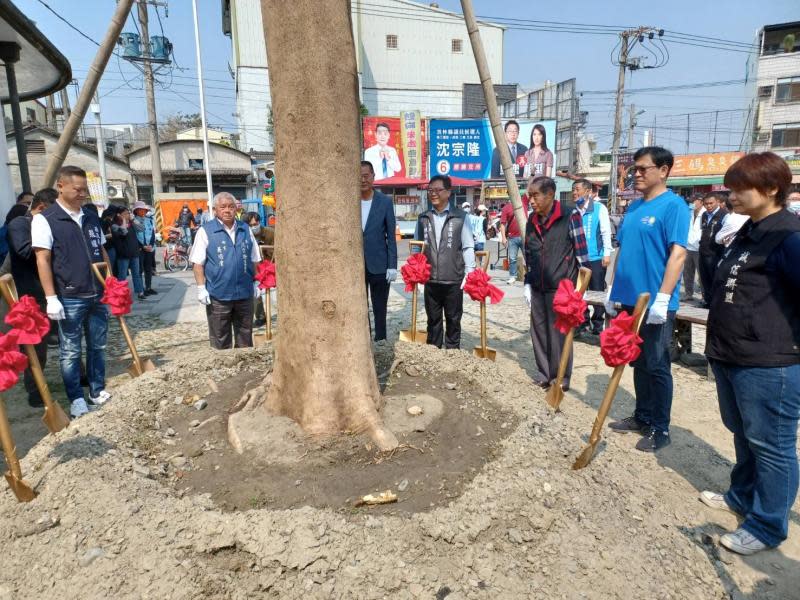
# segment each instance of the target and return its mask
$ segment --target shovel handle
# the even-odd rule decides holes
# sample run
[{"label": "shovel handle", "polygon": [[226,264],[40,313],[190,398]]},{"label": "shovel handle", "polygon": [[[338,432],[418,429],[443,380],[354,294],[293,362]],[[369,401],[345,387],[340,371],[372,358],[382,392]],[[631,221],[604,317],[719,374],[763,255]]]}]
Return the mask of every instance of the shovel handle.
[{"label": "shovel handle", "polygon": [[[266,254],[268,250],[273,250],[273,259],[274,259],[274,245],[268,245],[262,244],[258,246],[261,253],[262,260],[266,259]],[[275,261],[274,260],[270,259],[273,263]]]},{"label": "shovel handle", "polygon": [[[134,343],[131,335],[124,318],[122,315],[117,315],[119,325],[132,356],[134,367],[140,376],[144,372],[143,364]],[[92,269],[96,276],[105,288],[105,278],[100,269],[105,269],[107,277],[108,271],[108,264],[104,262],[92,263]]]},{"label": "shovel handle", "polygon": [[588,288],[591,278],[592,273],[590,269],[585,267],[581,267],[578,273],[576,287],[576,291],[582,295]]},{"label": "shovel handle", "polygon": [[[610,381],[597,415],[590,437],[590,443],[594,444],[599,440],[601,431],[611,406],[621,379],[626,364],[622,364],[615,367]],[[634,323],[633,332],[638,334],[639,329],[650,298],[649,293],[644,293],[639,295],[633,312],[634,318]]]},{"label": "shovel handle", "polygon": [[22,480],[22,475],[19,460],[17,456],[16,448],[7,415],[4,398],[0,397],[0,443],[2,447],[9,470],[14,478]]},{"label": "shovel handle", "polygon": [[415,247],[419,249],[419,253],[424,251],[425,243],[424,241],[416,240],[410,240],[409,243],[409,249],[410,253],[414,253],[414,249]]},{"label": "shovel handle", "polygon": [[475,258],[479,268],[485,272],[487,272],[489,267],[490,260],[490,256],[488,251],[475,251]]}]

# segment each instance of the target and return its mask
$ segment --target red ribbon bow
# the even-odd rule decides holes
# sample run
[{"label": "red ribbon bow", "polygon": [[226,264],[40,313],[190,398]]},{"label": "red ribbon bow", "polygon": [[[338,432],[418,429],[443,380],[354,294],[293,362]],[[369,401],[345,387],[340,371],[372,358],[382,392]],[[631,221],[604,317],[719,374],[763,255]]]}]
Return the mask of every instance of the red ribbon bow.
[{"label": "red ribbon bow", "polygon": [[105,281],[105,291],[101,301],[102,302],[109,305],[114,316],[120,316],[130,313],[133,301],[131,291],[127,284],[127,280],[121,280],[109,275]]},{"label": "red ribbon bow", "polygon": [[634,318],[630,313],[620,312],[618,316],[611,321],[609,326],[600,334],[601,354],[606,364],[611,367],[627,364],[637,359],[641,352],[640,345],[643,341],[634,331]]},{"label": "red ribbon bow", "polygon": [[553,309],[556,315],[555,328],[564,335],[571,329],[580,325],[584,322],[587,304],[583,299],[582,294],[576,291],[573,282],[569,279],[561,279],[553,301]]},{"label": "red ribbon bow", "polygon": [[469,295],[472,300],[481,302],[485,301],[488,296],[491,304],[495,304],[501,301],[504,296],[504,292],[488,282],[492,279],[487,273],[480,269],[476,269],[467,275],[464,287],[464,291]]},{"label": "red ribbon bow", "polygon": [[28,365],[27,357],[19,351],[18,330],[12,329],[10,332],[4,335],[0,333],[0,392],[5,391],[13,387],[19,381],[19,373],[25,370]]},{"label": "red ribbon bow", "polygon": [[431,266],[422,252],[411,254],[406,263],[401,269],[401,273],[405,284],[405,292],[411,292],[416,284],[425,284],[429,280],[431,272]]},{"label": "red ribbon bow", "polygon": [[39,344],[43,338],[50,330],[50,322],[46,315],[42,312],[36,300],[31,295],[23,295],[10,310],[4,319],[5,323],[13,327],[19,344]]},{"label": "red ribbon bow", "polygon": [[261,289],[270,289],[276,287],[276,269],[274,263],[267,259],[265,259],[258,264],[254,278],[254,280],[258,282],[258,287]]}]

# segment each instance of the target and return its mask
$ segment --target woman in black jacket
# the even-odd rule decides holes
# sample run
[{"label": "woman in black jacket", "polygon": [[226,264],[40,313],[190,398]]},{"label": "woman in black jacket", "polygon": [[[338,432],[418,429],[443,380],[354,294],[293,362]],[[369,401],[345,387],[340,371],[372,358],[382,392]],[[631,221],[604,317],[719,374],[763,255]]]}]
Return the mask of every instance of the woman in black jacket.
[{"label": "woman in black jacket", "polygon": [[115,217],[111,228],[116,257],[117,278],[126,280],[129,269],[133,281],[134,291],[140,300],[146,300],[140,266],[140,246],[132,222],[129,210],[124,207]]},{"label": "woman in black jacket", "polygon": [[734,435],[736,462],[730,477],[730,486],[725,495],[704,491],[700,499],[710,506],[739,514],[744,519],[737,531],[722,535],[720,544],[739,554],[750,554],[780,545],[787,537],[789,514],[798,490],[797,426],[800,415],[800,264],[800,221],[785,208],[792,175],[785,161],[772,152],[748,154],[732,165],[725,175],[724,184],[732,190],[730,198],[734,211],[749,217],[722,256],[714,276],[707,331],[706,354],[714,371],[723,423]]}]

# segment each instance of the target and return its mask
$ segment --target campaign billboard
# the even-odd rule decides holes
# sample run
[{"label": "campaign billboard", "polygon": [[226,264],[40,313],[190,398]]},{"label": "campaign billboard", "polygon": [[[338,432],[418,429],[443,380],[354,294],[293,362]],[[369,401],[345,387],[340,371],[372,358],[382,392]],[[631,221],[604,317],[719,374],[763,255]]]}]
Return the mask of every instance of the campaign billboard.
[{"label": "campaign billboard", "polygon": [[[465,179],[481,180],[503,178],[499,151],[496,147],[488,119],[462,119],[456,120],[432,119],[429,126],[430,150],[430,173],[444,174]],[[543,175],[554,177],[557,167],[553,148],[556,137],[556,120],[541,121],[529,119],[513,120],[502,120],[504,136],[512,156],[512,168],[517,179]]]},{"label": "campaign billboard", "polygon": [[400,117],[376,116],[367,116],[362,118],[363,145],[363,159],[370,162],[374,168],[376,185],[408,185],[425,180],[427,173],[426,142],[424,124],[418,111],[404,111]]}]

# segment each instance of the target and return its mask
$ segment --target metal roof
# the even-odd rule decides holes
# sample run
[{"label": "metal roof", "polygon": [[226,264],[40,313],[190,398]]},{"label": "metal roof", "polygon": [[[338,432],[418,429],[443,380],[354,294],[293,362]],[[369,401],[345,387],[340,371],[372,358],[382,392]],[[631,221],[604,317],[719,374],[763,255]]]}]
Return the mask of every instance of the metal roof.
[{"label": "metal roof", "polygon": [[[71,66],[68,60],[28,18],[9,0],[0,0],[0,42],[16,42],[20,47],[20,59],[15,65],[17,84],[21,101],[29,100],[49,95],[65,87],[72,78]],[[0,101],[8,101],[8,87],[7,80],[4,75],[0,80]]]}]

